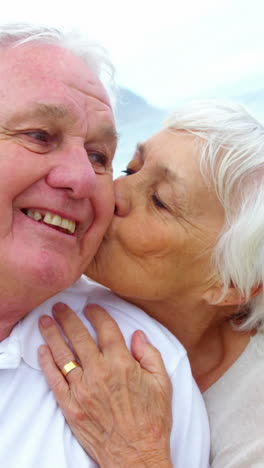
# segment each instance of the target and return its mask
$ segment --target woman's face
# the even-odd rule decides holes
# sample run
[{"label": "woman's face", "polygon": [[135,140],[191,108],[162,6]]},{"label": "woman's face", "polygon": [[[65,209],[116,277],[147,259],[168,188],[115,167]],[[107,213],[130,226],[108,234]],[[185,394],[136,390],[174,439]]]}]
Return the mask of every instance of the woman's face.
[{"label": "woman's face", "polygon": [[120,295],[129,299],[158,300],[173,300],[180,295],[188,294],[201,295],[216,280],[212,277],[210,263],[212,250],[223,225],[224,217],[223,210],[215,195],[204,182],[199,169],[198,143],[195,137],[185,132],[178,132],[165,129],[154,136],[138,147],[127,169],[127,175],[115,181],[116,210],[113,219],[96,256],[87,271],[88,275],[110,288]]}]

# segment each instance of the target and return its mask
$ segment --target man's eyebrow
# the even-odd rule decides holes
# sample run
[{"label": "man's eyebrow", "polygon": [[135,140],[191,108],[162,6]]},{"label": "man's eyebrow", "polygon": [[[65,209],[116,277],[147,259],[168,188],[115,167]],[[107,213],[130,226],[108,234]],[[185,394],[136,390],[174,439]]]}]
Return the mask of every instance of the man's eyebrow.
[{"label": "man's eyebrow", "polygon": [[[67,117],[73,124],[75,120],[68,110],[68,109],[63,106],[58,106],[54,104],[36,104],[35,106],[28,110],[22,112],[18,112],[12,115],[12,117],[8,120],[7,124],[19,124],[19,123],[29,119],[34,118],[53,120],[62,120]],[[114,127],[110,126],[103,126],[99,131],[101,137],[107,139],[111,139],[115,141],[118,141],[119,136],[117,132]]]},{"label": "man's eyebrow", "polygon": [[27,119],[34,118],[59,119],[57,120],[63,119],[68,116],[69,116],[69,112],[63,106],[59,106],[50,104],[38,104],[28,110],[20,112],[14,113],[7,123],[15,124]]},{"label": "man's eyebrow", "polygon": [[110,139],[115,141],[116,142],[118,141],[119,137],[119,135],[115,128],[111,126],[105,126],[107,127],[102,127],[99,131],[100,136],[101,136],[106,139]]}]

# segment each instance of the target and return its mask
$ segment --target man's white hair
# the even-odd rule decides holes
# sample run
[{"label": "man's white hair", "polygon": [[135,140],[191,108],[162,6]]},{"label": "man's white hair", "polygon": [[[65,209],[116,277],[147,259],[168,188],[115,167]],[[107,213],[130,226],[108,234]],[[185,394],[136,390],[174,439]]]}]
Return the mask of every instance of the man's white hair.
[{"label": "man's white hair", "polygon": [[241,315],[245,319],[241,322],[240,329],[249,330],[256,327],[264,329],[264,293],[262,292],[254,299],[250,300],[250,294],[254,288],[264,284],[264,127],[240,104],[213,100],[195,102],[185,106],[171,115],[165,123],[166,127],[178,130],[183,130],[199,137],[200,159],[201,172],[205,180],[215,191],[224,209],[225,215],[225,225],[220,235],[212,258],[215,271],[219,274],[223,284],[223,297],[231,284],[238,290],[242,298],[245,298],[244,305],[241,309]]},{"label": "man's white hair", "polygon": [[114,82],[114,68],[105,49],[97,43],[74,31],[68,32],[62,32],[53,27],[29,24],[25,23],[15,23],[13,24],[0,25],[0,47],[17,47],[23,44],[36,42],[35,43],[53,44],[70,51],[75,55],[84,60],[102,82],[109,93],[111,98],[113,98]]}]

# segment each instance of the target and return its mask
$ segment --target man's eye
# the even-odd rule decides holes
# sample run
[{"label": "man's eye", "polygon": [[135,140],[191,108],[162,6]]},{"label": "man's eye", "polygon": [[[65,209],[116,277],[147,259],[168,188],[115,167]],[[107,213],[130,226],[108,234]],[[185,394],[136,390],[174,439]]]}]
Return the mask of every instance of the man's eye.
[{"label": "man's eye", "polygon": [[88,152],[88,156],[90,161],[93,166],[102,167],[106,167],[108,162],[108,160],[107,156],[102,153],[92,152]]},{"label": "man's eye", "polygon": [[26,135],[36,141],[42,143],[50,143],[51,141],[51,137],[48,132],[44,131],[30,131],[32,132],[27,132]]},{"label": "man's eye", "polygon": [[166,206],[160,199],[156,194],[152,194],[151,197],[152,200],[155,206],[158,208],[166,209],[167,208]]},{"label": "man's eye", "polygon": [[121,171],[123,173],[128,176],[133,174],[136,172],[129,168],[126,169]]},{"label": "man's eye", "polygon": [[41,142],[48,143],[50,139],[50,135],[46,132],[38,131],[36,132],[30,132],[26,135],[32,136],[30,137],[35,139],[33,140],[43,141]]},{"label": "man's eye", "polygon": [[88,157],[93,168],[96,174],[105,174],[107,173],[112,175],[112,158],[107,155],[103,153],[97,152],[91,152],[87,151]]}]

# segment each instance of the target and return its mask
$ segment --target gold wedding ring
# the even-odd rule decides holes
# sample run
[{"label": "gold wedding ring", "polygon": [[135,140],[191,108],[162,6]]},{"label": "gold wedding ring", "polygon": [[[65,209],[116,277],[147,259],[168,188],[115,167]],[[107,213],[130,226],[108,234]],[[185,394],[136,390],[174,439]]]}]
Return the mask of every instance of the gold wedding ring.
[{"label": "gold wedding ring", "polygon": [[62,373],[65,378],[71,371],[77,367],[81,367],[80,366],[74,359],[74,361],[70,361],[63,366],[61,370]]}]

